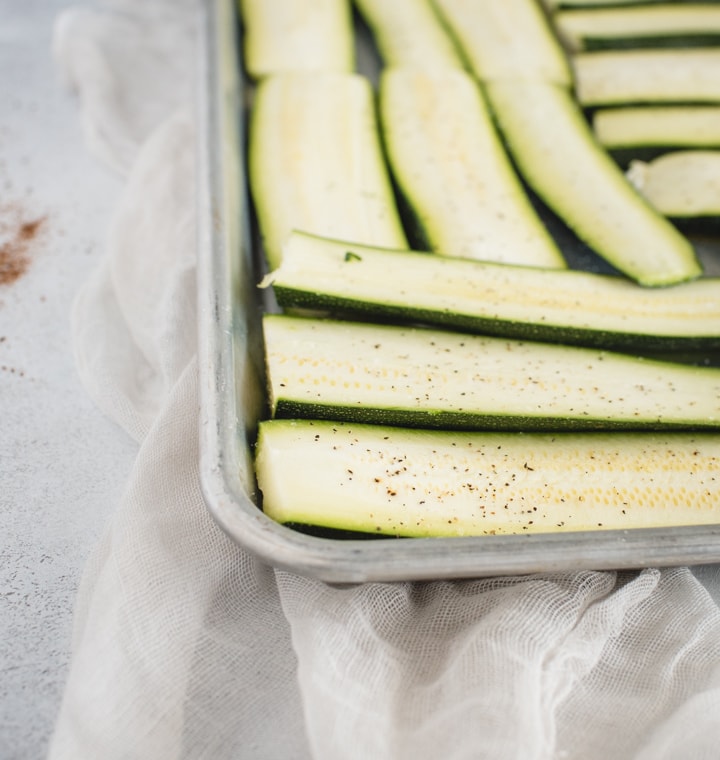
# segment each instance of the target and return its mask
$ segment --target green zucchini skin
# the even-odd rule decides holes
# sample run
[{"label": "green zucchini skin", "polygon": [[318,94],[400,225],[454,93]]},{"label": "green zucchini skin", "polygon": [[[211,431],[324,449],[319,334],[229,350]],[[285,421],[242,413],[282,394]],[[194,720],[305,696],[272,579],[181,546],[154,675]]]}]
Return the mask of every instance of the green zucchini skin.
[{"label": "green zucchini skin", "polygon": [[[642,7],[650,7],[656,5],[664,5],[668,4],[669,0],[541,0],[541,4],[550,12],[562,10],[595,9],[618,9],[635,6]],[[697,4],[697,0],[672,0],[672,4],[680,6],[687,4]],[[710,6],[718,4],[719,0],[708,0],[705,4]]]},{"label": "green zucchini skin", "polygon": [[705,150],[708,148],[698,147],[688,147],[678,143],[668,143],[664,144],[620,147],[616,148],[607,148],[608,153],[622,169],[627,169],[634,161],[649,162],[668,154],[681,150]]},{"label": "green zucchini skin", "polygon": [[443,411],[382,408],[369,408],[359,409],[354,405],[347,406],[279,399],[276,405],[274,417],[278,419],[311,419],[350,422],[363,422],[369,424],[432,430],[534,432],[545,431],[622,431],[643,429],[651,431],[674,430],[695,430],[703,427],[693,422],[682,422],[672,423],[664,421],[651,422],[640,425],[630,420],[605,420],[563,417],[559,418],[553,415],[487,414]]},{"label": "green zucchini skin", "polygon": [[704,34],[697,33],[692,36],[670,35],[646,35],[642,37],[606,39],[587,37],[581,49],[589,52],[615,50],[639,50],[646,49],[650,50],[659,48],[685,50],[692,48],[708,48],[720,44],[720,33],[709,32]]},{"label": "green zucchini skin", "polygon": [[269,276],[279,305],[286,308],[306,308],[372,320],[436,325],[469,332],[540,341],[629,350],[640,353],[684,351],[716,351],[720,346],[720,279],[705,278],[671,288],[653,289],[641,288],[625,278],[572,270],[555,270],[482,262],[415,251],[390,250],[327,239],[298,232],[291,234],[283,254],[283,264]]},{"label": "green zucchini skin", "polygon": [[391,427],[310,420],[276,420],[261,422],[254,456],[264,512],[278,523],[312,525],[315,533],[324,528],[387,536],[422,537],[521,534],[713,524],[720,520],[720,438],[717,434],[587,433],[472,433],[400,429]]},{"label": "green zucchini skin", "polygon": [[695,367],[593,350],[460,334],[443,331],[272,315],[263,319],[270,409],[274,416],[345,420],[400,426],[472,430],[485,429],[511,430],[696,429],[720,427],[720,368]]}]

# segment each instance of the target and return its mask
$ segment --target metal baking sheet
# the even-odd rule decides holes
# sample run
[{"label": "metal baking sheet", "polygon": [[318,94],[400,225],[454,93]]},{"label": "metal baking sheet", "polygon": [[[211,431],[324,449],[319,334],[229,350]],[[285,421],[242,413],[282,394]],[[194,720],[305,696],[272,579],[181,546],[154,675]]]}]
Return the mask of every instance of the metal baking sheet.
[{"label": "metal baking sheet", "polygon": [[666,529],[642,529],[534,535],[439,538],[344,540],[308,536],[280,525],[265,516],[259,507],[252,463],[252,447],[256,426],[264,407],[263,357],[260,330],[261,305],[258,293],[258,253],[253,242],[244,163],[246,90],[242,75],[238,26],[234,0],[211,0],[206,4],[199,95],[199,236],[198,267],[201,487],[210,513],[226,533],[241,546],[273,566],[336,584],[381,581],[443,579],[584,569],[626,569],[659,566],[694,565],[720,561],[720,525]]}]

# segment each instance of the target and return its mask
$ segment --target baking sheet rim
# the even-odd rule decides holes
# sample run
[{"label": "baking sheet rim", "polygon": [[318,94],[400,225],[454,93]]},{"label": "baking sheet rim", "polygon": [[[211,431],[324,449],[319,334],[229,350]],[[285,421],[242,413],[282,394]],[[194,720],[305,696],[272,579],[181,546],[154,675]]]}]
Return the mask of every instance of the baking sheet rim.
[{"label": "baking sheet rim", "polygon": [[[229,282],[228,218],[222,207],[227,203],[228,164],[221,156],[223,125],[241,114],[242,96],[234,0],[212,0],[205,5],[200,61],[198,131],[198,324],[200,483],[206,505],[218,525],[239,545],[272,566],[331,583],[446,579],[586,570],[638,569],[646,567],[693,565],[720,562],[720,525],[485,537],[353,540],[319,538],[302,534],[271,521],[257,507],[247,486],[251,451],[241,431],[253,425],[239,401],[237,325],[245,322],[236,310],[247,306],[234,297],[236,283]],[[241,192],[239,240],[242,256],[250,258],[247,197]],[[242,122],[237,118],[237,135],[242,135]],[[225,64],[235,61],[235,73]]]}]

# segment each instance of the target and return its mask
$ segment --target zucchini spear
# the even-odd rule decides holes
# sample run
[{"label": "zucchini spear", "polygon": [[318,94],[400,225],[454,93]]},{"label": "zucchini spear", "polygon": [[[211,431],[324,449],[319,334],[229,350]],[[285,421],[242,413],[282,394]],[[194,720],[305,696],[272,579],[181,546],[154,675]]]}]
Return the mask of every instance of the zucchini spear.
[{"label": "zucchini spear", "polygon": [[274,416],[339,419],[371,423],[454,429],[542,430],[591,429],[695,429],[720,427],[720,368],[692,366],[588,349],[471,335],[436,330],[273,315],[264,316],[264,329],[270,408]]},{"label": "zucchini spear", "polygon": [[476,536],[714,524],[720,522],[720,436],[713,434],[544,434],[456,433],[313,421],[276,420],[261,423],[256,453],[256,466],[265,514],[281,523],[304,524],[390,536]]},{"label": "zucchini spear", "polygon": [[[401,251],[365,246],[293,232],[284,248],[281,266],[264,281],[265,286],[272,284],[278,303],[284,307],[299,307],[360,316],[366,319],[426,323],[472,332],[543,341],[631,350],[641,353],[681,351],[717,351],[720,347],[720,279],[707,277],[670,288],[641,288],[626,278],[568,269],[552,269],[485,262],[413,251]],[[714,200],[720,205],[717,187]]]}]

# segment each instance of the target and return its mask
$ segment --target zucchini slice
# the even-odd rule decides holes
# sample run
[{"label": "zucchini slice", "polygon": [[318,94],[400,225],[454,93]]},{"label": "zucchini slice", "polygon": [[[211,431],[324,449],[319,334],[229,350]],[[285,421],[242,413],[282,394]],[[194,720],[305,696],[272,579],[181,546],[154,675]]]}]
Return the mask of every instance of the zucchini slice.
[{"label": "zucchini slice", "polygon": [[[647,6],[671,4],[681,6],[687,4],[696,4],[696,0],[541,0],[541,4],[549,11],[557,11],[563,9],[617,8],[622,8],[628,6]],[[707,0],[705,5],[715,5],[719,0]]]},{"label": "zucchini slice", "polygon": [[434,330],[266,314],[263,322],[270,408],[273,416],[333,419],[428,428],[518,430],[720,428],[720,368],[690,366],[582,348],[520,341]]},{"label": "zucchini slice", "polygon": [[572,270],[556,270],[507,265],[362,246],[294,232],[284,249],[282,264],[265,283],[272,282],[277,302],[284,307],[298,307],[354,315],[370,320],[389,320],[432,324],[472,332],[543,341],[632,350],[641,353],[702,350],[708,351],[720,349],[720,279],[705,278],[670,288],[641,288],[625,278]]},{"label": "zucchini slice", "polygon": [[554,267],[566,267],[563,256],[533,207],[507,155],[476,81],[464,71],[451,69],[419,70],[407,69],[387,69],[380,79],[380,112],[383,134],[391,171],[417,225],[422,244],[439,253],[471,258]]},{"label": "zucchini slice", "polygon": [[592,116],[593,131],[603,146],[622,164],[627,164],[631,159],[647,160],[668,152],[686,149],[720,148],[720,106],[649,106],[607,108],[597,109]]},{"label": "zucchini slice", "polygon": [[572,84],[572,74],[566,55],[541,5],[535,0],[432,0],[445,23],[455,37],[462,52],[480,81],[511,80],[545,81],[568,86]]},{"label": "zucchini slice", "polygon": [[318,421],[275,420],[261,423],[256,450],[256,469],[266,515],[281,523],[305,524],[391,536],[426,537],[565,532],[713,524],[720,520],[720,436],[712,434],[662,434],[640,433],[621,435],[596,433],[526,434],[436,432]]},{"label": "zucchini slice", "polygon": [[648,163],[635,162],[631,165],[628,175],[639,191],[652,205],[662,213],[677,220],[698,220],[704,218],[717,218],[720,214],[720,151],[679,151],[664,155]]},{"label": "zucchini slice", "polygon": [[579,53],[573,56],[577,99],[584,108],[607,105],[627,105],[647,103],[686,104],[720,103],[720,48],[693,48],[687,49],[644,50],[617,50]]},{"label": "zucchini slice", "polygon": [[267,259],[271,268],[279,265],[283,242],[293,229],[375,245],[403,248],[407,244],[380,143],[373,91],[368,80],[356,74],[294,73],[265,77],[258,86],[250,122],[248,167],[250,186]]},{"label": "zucchini slice", "polygon": [[252,78],[257,79],[269,74],[287,71],[318,71],[353,72],[355,65],[354,35],[350,0],[239,0],[241,19],[244,31],[243,52],[246,70]]},{"label": "zucchini slice", "polygon": [[720,5],[673,3],[615,8],[600,8],[558,11],[553,17],[553,23],[562,40],[571,51],[626,48],[667,47],[691,47],[710,46],[720,41]]},{"label": "zucchini slice", "polygon": [[464,68],[464,63],[452,38],[441,22],[430,0],[355,0],[355,4],[371,31],[378,51],[387,67],[437,68]]},{"label": "zucchini slice", "polygon": [[640,196],[605,150],[600,146],[570,92],[564,88],[543,83],[495,82],[485,85],[489,100],[511,152],[525,179],[537,193],[580,238],[620,271],[645,286],[669,285],[693,279],[702,273],[691,243]]}]

